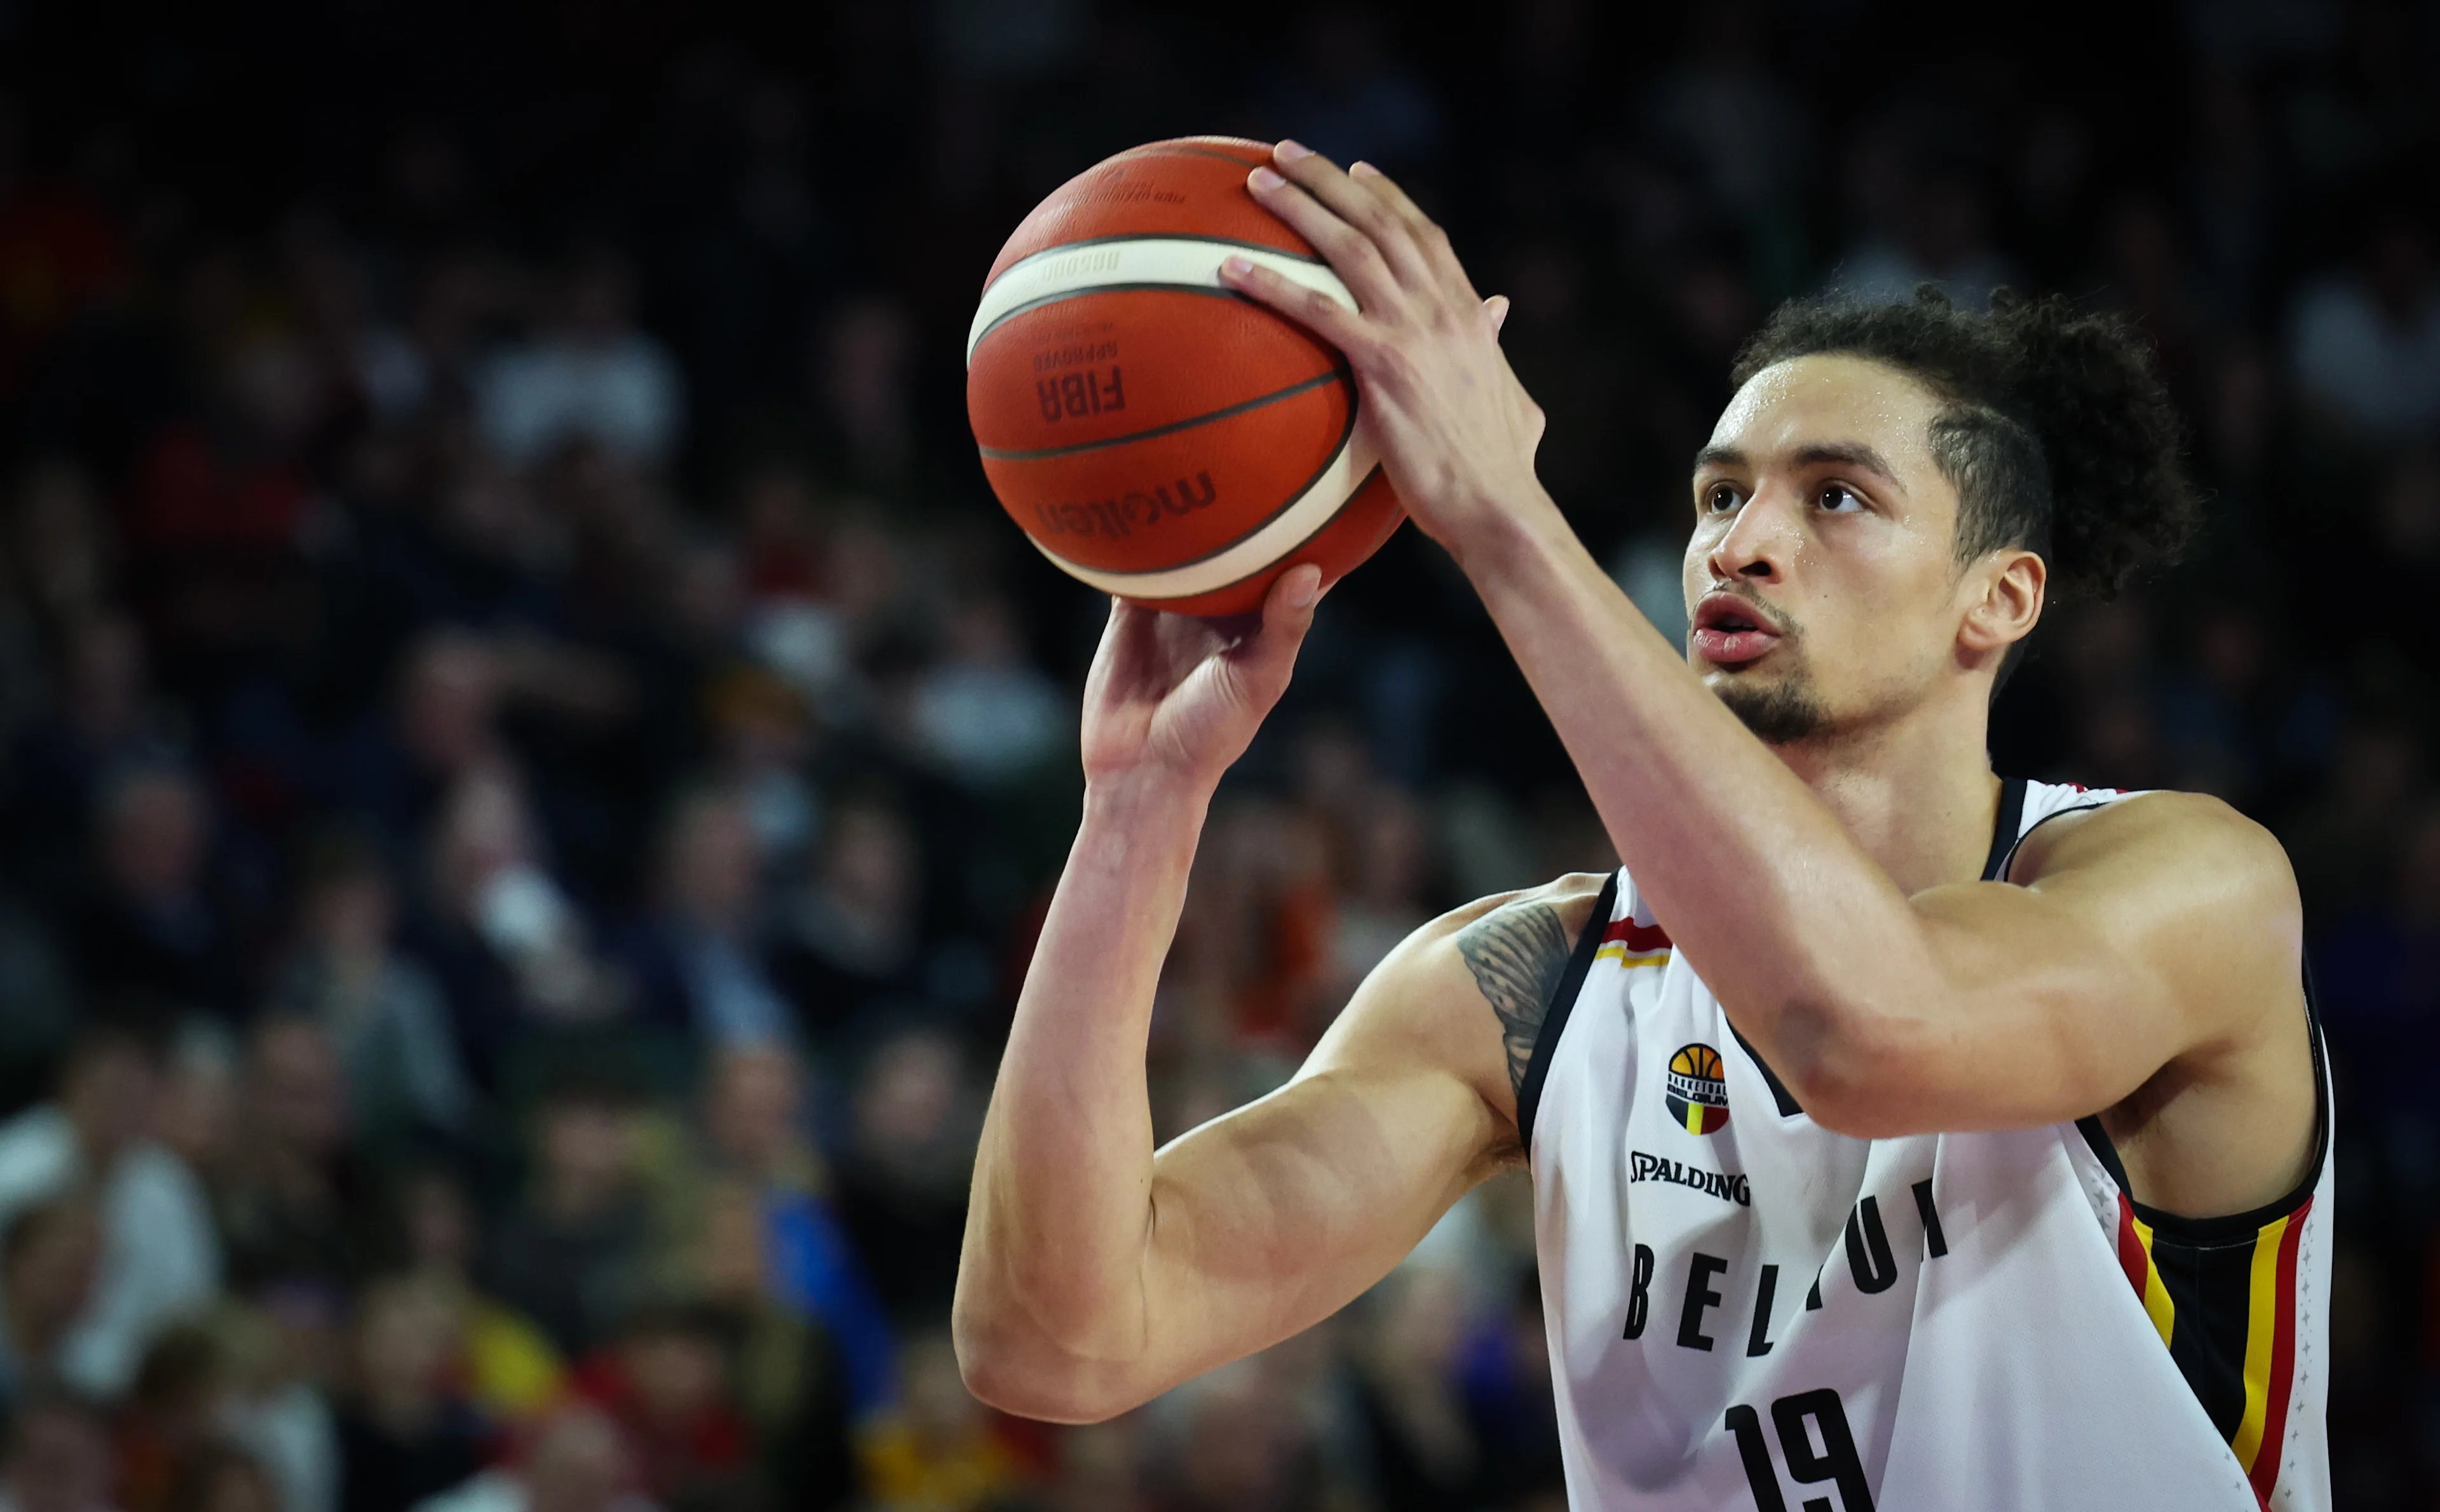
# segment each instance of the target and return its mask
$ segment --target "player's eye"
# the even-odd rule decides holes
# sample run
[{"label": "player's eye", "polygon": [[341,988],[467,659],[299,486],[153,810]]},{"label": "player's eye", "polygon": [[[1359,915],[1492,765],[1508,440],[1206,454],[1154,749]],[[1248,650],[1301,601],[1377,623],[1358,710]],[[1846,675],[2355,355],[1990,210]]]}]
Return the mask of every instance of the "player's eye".
[{"label": "player's eye", "polygon": [[1830,483],[1822,486],[1816,499],[1821,508],[1828,512],[1860,512],[1864,507],[1862,499],[1852,489],[1841,484]]},{"label": "player's eye", "polygon": [[1742,494],[1734,486],[1727,483],[1715,483],[1704,490],[1701,502],[1702,512],[1709,514],[1722,514],[1731,511],[1742,503]]}]

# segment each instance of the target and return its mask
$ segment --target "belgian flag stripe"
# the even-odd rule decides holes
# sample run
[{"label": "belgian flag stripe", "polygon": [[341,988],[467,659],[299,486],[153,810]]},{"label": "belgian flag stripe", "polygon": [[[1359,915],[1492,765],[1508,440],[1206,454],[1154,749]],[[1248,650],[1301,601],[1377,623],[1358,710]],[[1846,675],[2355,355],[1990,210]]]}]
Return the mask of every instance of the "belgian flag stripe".
[{"label": "belgian flag stripe", "polygon": [[1669,936],[1657,925],[1641,925],[1630,917],[1610,922],[1602,935],[1602,943],[1624,942],[1629,951],[1636,953],[1645,953],[1674,949]]},{"label": "belgian flag stripe", "polygon": [[2117,1243],[2118,1259],[2139,1299],[2144,1295],[2148,1275],[2152,1268],[2148,1251],[2138,1233],[2131,1202],[2122,1191],[2120,1195]]},{"label": "belgian flag stripe", "polygon": [[2246,1411],[2233,1446],[2266,1512],[2277,1481],[2294,1371],[2295,1329],[2295,1278],[2299,1245],[2311,1198],[2293,1213],[2263,1226],[2257,1238],[2253,1257],[2245,1367]]},{"label": "belgian flag stripe", "polygon": [[2152,1229],[2136,1216],[2131,1201],[2122,1190],[2119,1201],[2120,1217],[2117,1247],[2121,1265],[2164,1346],[2171,1344],[2175,1322],[2175,1306],[2152,1254]]}]

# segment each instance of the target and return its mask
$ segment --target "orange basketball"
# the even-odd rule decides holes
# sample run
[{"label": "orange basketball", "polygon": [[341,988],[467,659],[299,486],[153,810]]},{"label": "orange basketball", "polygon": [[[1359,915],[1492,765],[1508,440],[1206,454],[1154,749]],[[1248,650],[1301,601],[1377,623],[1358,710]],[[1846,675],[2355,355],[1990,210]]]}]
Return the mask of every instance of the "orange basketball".
[{"label": "orange basketball", "polygon": [[1357,392],[1341,355],[1303,329],[1221,285],[1218,265],[1239,254],[1354,307],[1354,300],[1309,243],[1254,201],[1244,185],[1249,169],[1268,161],[1267,146],[1230,138],[1198,137],[1154,143],[1112,157],[1065,185],[1022,222],[993,265],[969,335],[967,401],[985,472],[1005,508],[1055,565],[1093,586],[1157,609],[1210,616],[1253,611],[1281,571],[1310,560],[1332,580],[1372,554],[1404,518],[1394,495],[1356,434]]}]

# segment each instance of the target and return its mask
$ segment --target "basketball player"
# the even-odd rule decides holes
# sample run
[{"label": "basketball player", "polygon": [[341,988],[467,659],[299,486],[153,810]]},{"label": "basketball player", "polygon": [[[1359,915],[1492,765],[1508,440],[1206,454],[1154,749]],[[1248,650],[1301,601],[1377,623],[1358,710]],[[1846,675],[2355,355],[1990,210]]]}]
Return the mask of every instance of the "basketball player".
[{"label": "basketball player", "polygon": [[2002,781],[1986,759],[1987,706],[2053,591],[2110,588],[2177,548],[2195,518],[2167,401],[2126,327],[2041,303],[1783,308],[1753,341],[1690,484],[1689,646],[1666,645],[1582,548],[1533,473],[1541,418],[1498,351],[1496,323],[1435,228],[1386,177],[1282,144],[1250,190],[1327,254],[1358,313],[1236,262],[1225,276],[1347,353],[1383,463],[1411,515],[1464,569],[1566,743],[1625,865],[1467,906],[1422,930],[1379,966],[1286,1088],[1155,1150],[1142,1061],[1154,996],[1210,796],[1283,690],[1319,593],[1313,568],[1282,577],[1252,632],[1231,644],[1204,624],[1116,605],[1085,692],[1085,814],[1024,987],[979,1152],[955,1319],[967,1379],[985,1400],[1036,1418],[1098,1420],[1321,1320],[1383,1276],[1466,1189],[1507,1164],[1529,1165],[1569,1489],[1578,1508],[1868,1512],[1868,1508],[2324,1508],[2329,1101],[2303,978],[2298,892],[2278,845],[2216,800]]}]

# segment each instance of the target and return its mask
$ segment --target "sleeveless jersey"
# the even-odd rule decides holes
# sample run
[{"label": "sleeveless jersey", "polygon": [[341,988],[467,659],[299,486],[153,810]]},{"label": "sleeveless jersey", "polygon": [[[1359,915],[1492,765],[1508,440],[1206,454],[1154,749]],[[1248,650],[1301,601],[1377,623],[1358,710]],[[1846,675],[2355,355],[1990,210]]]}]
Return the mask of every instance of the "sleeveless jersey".
[{"label": "sleeveless jersey", "polygon": [[[1974,1508],[2083,1512],[2108,1507],[2324,1512],[2329,1505],[2325,1423],[2331,1184],[2329,1093],[2318,1023],[2306,1004],[2317,1085],[2315,1157],[2296,1190],[2258,1212],[2195,1221],[2135,1201],[2098,1117],[2026,1130],[1856,1140],[1819,1128],[1744,1041],[1621,870],[1606,885],[1551,1005],[1518,1102],[1534,1180],[1537,1246],[1570,1505],[1582,1512],[1858,1512]],[[2009,781],[1984,880],[2002,881],[2020,840],[2047,819],[2120,801],[2126,793]]]}]

